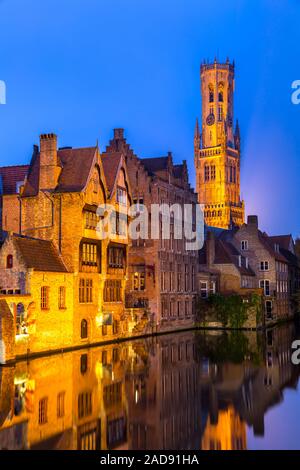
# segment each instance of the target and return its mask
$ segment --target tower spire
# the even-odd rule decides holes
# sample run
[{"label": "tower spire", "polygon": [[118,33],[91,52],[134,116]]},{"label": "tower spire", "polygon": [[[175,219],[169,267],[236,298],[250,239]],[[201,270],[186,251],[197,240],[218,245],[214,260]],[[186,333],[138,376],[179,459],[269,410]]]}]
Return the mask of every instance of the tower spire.
[{"label": "tower spire", "polygon": [[195,149],[199,149],[200,147],[200,138],[201,140],[199,124],[198,118],[196,118],[195,128],[194,133],[194,145]]}]

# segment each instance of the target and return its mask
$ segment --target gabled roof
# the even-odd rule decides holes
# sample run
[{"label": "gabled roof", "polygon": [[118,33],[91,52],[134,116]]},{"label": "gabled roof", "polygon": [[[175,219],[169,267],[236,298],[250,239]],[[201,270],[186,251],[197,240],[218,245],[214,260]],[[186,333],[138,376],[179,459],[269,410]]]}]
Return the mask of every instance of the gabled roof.
[{"label": "gabled roof", "polygon": [[12,166],[0,167],[0,192],[4,195],[13,195],[18,193],[17,188],[17,183],[24,181],[29,169],[29,165],[15,165],[17,166]]},{"label": "gabled roof", "polygon": [[120,164],[122,157],[122,153],[120,152],[112,152],[110,153],[106,153],[101,155],[102,157],[102,164],[108,190],[111,196],[117,176]]},{"label": "gabled roof", "polygon": [[[57,152],[59,163],[62,169],[60,174],[55,192],[79,192],[83,190],[87,184],[97,147],[88,147],[86,148],[71,149],[73,148],[59,149]],[[36,150],[33,154],[29,169],[28,176],[22,196],[24,197],[28,197],[37,195],[39,186],[39,174],[40,154]]]},{"label": "gabled roof", "polygon": [[17,235],[13,235],[13,241],[16,248],[23,260],[27,268],[31,268],[36,271],[49,272],[68,272],[63,260],[57,249],[51,241],[38,239]]},{"label": "gabled roof", "polygon": [[[246,260],[233,245],[229,242],[216,238],[215,239],[215,255],[214,264],[233,264],[239,271],[242,275],[255,276],[255,274],[252,269],[248,265],[248,269],[246,266]],[[199,255],[199,264],[207,264],[207,242],[205,242],[204,247],[200,250]],[[241,266],[239,266],[238,260],[240,255],[241,257]]]},{"label": "gabled roof", "polygon": [[287,234],[289,235],[270,236],[269,237],[270,241],[274,244],[277,244],[282,248],[286,250],[288,250],[294,252],[294,245],[293,238],[291,234]]}]

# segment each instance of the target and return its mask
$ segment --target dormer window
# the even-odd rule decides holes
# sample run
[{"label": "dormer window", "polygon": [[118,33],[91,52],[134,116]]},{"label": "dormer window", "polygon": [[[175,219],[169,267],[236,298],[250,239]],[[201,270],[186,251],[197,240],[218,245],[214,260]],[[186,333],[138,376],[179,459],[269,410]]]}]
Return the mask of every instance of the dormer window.
[{"label": "dormer window", "polygon": [[9,254],[7,257],[6,264],[6,268],[8,269],[12,269],[13,267],[13,255]]}]

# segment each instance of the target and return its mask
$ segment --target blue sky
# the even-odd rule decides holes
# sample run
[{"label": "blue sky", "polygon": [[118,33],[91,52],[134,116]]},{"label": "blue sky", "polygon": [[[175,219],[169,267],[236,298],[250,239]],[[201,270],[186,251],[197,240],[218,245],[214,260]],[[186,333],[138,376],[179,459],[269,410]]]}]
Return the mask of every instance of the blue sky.
[{"label": "blue sky", "polygon": [[206,0],[42,0],[0,0],[0,79],[7,83],[7,105],[0,105],[0,165],[24,163],[29,161],[33,144],[38,142],[39,133],[56,132],[59,138],[59,145],[86,146],[95,144],[98,138],[102,150],[110,137],[114,127],[124,127],[128,140],[137,154],[143,157],[163,155],[172,150],[176,163],[185,158],[188,162],[190,177],[194,184],[193,151],[193,133],[196,116],[200,115],[199,65],[204,58],[225,60],[227,56],[236,61],[235,117],[239,119],[242,137],[242,194],[246,202],[246,213],[258,213],[262,229],[272,233],[290,233],[300,235],[299,215],[300,187],[299,183],[300,165],[300,107],[291,103],[291,83],[300,78],[300,58],[297,48],[300,41],[300,2],[296,0]]}]

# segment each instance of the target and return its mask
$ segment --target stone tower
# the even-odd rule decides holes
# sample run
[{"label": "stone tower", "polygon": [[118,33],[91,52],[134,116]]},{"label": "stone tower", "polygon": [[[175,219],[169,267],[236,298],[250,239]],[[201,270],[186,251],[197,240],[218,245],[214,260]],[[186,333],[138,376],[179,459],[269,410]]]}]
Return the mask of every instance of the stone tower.
[{"label": "stone tower", "polygon": [[194,142],[194,153],[196,173],[196,188],[199,203],[203,205],[205,224],[226,229],[234,225],[241,226],[244,222],[244,203],[240,197],[240,136],[238,122],[233,130],[233,105],[234,83],[234,65],[227,59],[226,63],[219,63],[215,60],[213,64],[203,63],[201,67],[202,120],[201,132],[197,120],[195,129]]}]

